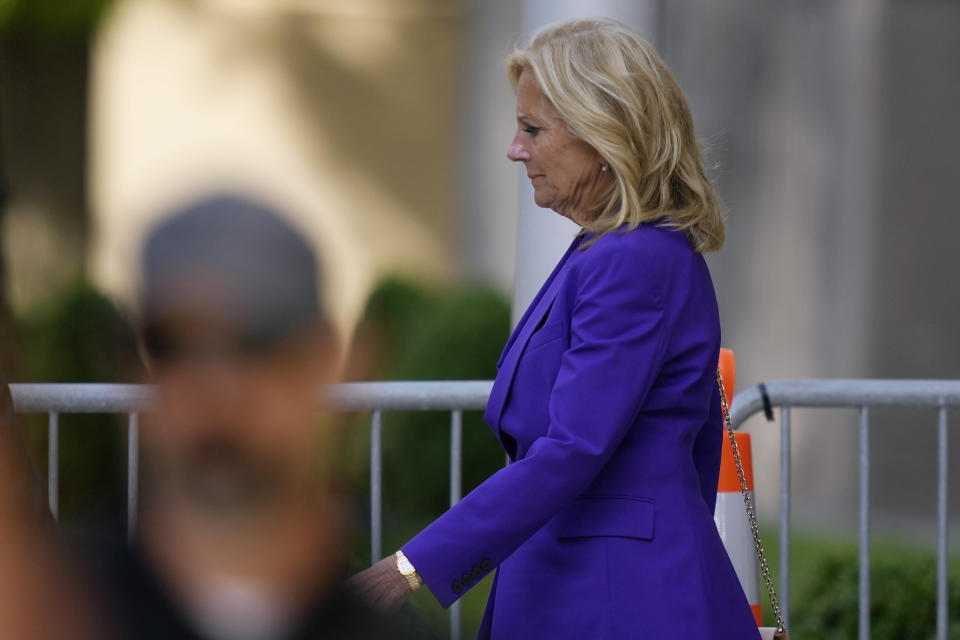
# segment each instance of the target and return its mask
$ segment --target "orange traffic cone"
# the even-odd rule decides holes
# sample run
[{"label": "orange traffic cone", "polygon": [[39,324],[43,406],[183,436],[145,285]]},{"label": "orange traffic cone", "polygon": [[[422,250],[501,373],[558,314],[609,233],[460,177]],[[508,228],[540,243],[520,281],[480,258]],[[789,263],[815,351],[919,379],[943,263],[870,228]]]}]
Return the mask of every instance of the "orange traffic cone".
[{"label": "orange traffic cone", "polygon": [[[762,626],[762,615],[759,584],[759,568],[751,530],[745,509],[732,448],[728,437],[724,432],[715,516],[715,523],[749,602],[758,626]],[[734,353],[728,349],[721,349],[719,365],[724,384],[724,390],[728,400],[732,401],[736,374]],[[751,447],[749,434],[738,432],[735,436],[740,454],[748,490],[753,495],[754,487]]]}]

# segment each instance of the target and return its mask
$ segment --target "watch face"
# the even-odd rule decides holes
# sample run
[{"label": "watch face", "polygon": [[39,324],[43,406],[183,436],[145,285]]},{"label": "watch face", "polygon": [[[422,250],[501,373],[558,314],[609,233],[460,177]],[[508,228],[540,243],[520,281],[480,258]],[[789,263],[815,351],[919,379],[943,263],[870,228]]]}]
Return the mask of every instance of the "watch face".
[{"label": "watch face", "polygon": [[405,558],[398,560],[398,567],[403,575],[410,574],[415,572],[415,570],[410,562]]}]

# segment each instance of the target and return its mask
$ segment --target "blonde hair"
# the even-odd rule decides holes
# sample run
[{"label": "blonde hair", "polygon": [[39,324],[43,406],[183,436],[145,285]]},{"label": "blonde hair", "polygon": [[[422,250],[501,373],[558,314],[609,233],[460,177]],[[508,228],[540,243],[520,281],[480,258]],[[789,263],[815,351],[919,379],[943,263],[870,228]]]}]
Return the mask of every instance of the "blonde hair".
[{"label": "blonde hair", "polygon": [[515,50],[506,61],[507,74],[515,90],[523,70],[532,71],[542,92],[561,116],[571,134],[593,147],[611,168],[614,179],[600,195],[585,228],[598,236],[626,225],[629,231],[642,223],[656,221],[685,231],[697,252],[718,250],[724,242],[725,232],[721,203],[705,173],[689,106],[675,78],[652,46],[620,22],[611,19],[597,18],[557,23],[539,32],[527,48]]}]

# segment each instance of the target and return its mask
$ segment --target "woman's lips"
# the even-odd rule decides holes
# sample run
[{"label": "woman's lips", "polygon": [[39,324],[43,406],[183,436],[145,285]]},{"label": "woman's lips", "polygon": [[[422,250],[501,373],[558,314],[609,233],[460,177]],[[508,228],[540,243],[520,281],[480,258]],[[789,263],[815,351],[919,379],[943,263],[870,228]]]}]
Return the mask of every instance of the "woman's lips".
[{"label": "woman's lips", "polygon": [[531,181],[532,182],[539,178],[541,178],[544,176],[539,174],[537,175],[528,176]]}]

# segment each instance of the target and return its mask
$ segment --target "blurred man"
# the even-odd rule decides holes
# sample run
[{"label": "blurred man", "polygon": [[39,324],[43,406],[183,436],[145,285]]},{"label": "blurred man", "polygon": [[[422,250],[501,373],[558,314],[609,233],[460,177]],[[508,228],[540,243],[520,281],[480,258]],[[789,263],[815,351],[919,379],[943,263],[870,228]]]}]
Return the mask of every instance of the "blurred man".
[{"label": "blurred man", "polygon": [[380,637],[387,627],[337,588],[346,571],[342,564],[345,530],[343,507],[330,486],[337,441],[316,425],[318,389],[333,378],[336,348],[319,302],[316,260],[307,242],[289,224],[263,206],[230,197],[216,197],[185,208],[155,228],[145,243],[140,308],[143,353],[158,388],[157,411],[144,426],[145,490],[140,533],[141,557],[129,557],[107,569],[118,607],[122,636],[142,638],[198,637],[228,640],[253,638]]},{"label": "blurred man", "polygon": [[139,318],[142,351],[157,388],[156,411],[145,415],[142,432],[143,486],[138,535],[133,549],[103,549],[88,557],[86,579],[97,587],[73,592],[82,610],[100,611],[94,633],[80,635],[81,625],[53,637],[196,638],[215,640],[408,637],[393,619],[389,624],[341,589],[346,528],[344,509],[332,486],[338,442],[329,429],[317,428],[319,386],[332,380],[335,363],[334,341],[320,304],[316,259],[302,236],[265,206],[227,196],[207,199],[176,211],[150,233],[144,246]]}]

